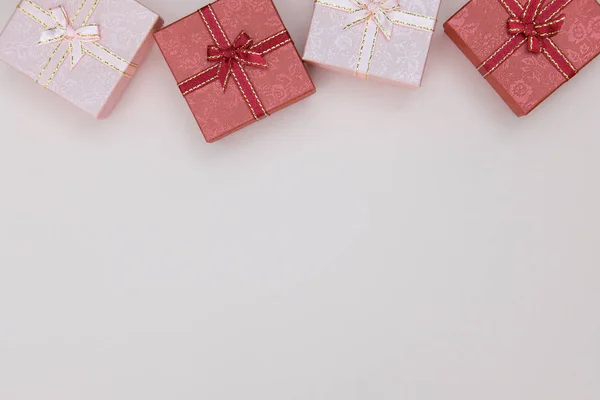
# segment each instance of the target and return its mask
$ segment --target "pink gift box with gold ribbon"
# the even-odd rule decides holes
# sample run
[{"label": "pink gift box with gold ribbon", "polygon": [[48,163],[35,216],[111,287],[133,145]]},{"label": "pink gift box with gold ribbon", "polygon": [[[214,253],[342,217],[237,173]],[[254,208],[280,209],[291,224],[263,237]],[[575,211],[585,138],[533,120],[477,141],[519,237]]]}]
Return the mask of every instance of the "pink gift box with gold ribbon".
[{"label": "pink gift box with gold ribbon", "polygon": [[134,0],[23,0],[18,4],[14,13],[0,35],[0,59],[31,78],[41,86],[54,92],[97,118],[107,117],[115,106],[135,72],[152,45],[151,33],[162,24],[159,16]]},{"label": "pink gift box with gold ribbon", "polygon": [[380,80],[416,88],[421,85],[433,33],[435,29],[440,0],[315,0],[314,12],[303,58],[306,61],[326,68],[354,74],[359,77]]}]

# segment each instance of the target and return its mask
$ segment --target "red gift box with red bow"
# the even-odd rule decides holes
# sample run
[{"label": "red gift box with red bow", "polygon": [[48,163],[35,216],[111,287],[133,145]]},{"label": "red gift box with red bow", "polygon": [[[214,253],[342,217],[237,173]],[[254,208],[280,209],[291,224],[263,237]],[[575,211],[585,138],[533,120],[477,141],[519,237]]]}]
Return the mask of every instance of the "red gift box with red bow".
[{"label": "red gift box with red bow", "polygon": [[187,102],[207,142],[212,142],[267,116],[314,93],[315,87],[276,9],[271,0],[218,0],[158,31],[154,36],[177,82],[179,89]]},{"label": "red gift box with red bow", "polygon": [[472,0],[444,24],[445,31],[516,114],[522,116],[528,114],[558,88],[571,79],[588,63],[600,53],[600,3],[595,0],[530,0],[523,2],[516,0]]}]

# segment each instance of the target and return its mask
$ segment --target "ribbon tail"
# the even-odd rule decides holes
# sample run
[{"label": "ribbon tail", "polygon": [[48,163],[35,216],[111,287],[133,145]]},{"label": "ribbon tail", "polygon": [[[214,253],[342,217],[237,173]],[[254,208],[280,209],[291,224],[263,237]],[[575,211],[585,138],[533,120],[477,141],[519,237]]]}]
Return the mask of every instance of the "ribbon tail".
[{"label": "ribbon tail", "polygon": [[98,25],[85,25],[77,29],[76,32],[78,38],[83,41],[95,41],[100,39],[100,29]]},{"label": "ribbon tail", "polygon": [[219,65],[218,77],[221,84],[224,92],[226,91],[228,83],[232,69],[232,62],[231,58],[226,60],[222,61]]},{"label": "ribbon tail", "polygon": [[73,40],[70,44],[71,62],[71,69],[73,70],[83,57],[85,53],[84,54],[83,44],[81,41],[77,40]]},{"label": "ribbon tail", "polygon": [[509,18],[507,25],[509,34],[515,35],[523,32],[524,30],[524,26],[522,22],[517,18],[511,18],[510,20]]},{"label": "ribbon tail", "polygon": [[56,28],[48,30],[42,32],[38,44],[46,44],[56,42],[63,39],[65,35],[65,30],[61,28]]},{"label": "ribbon tail", "polygon": [[210,61],[218,61],[222,58],[222,54],[221,50],[216,46],[212,45],[207,47],[207,59]]},{"label": "ribbon tail", "polygon": [[348,29],[352,27],[369,19],[371,15],[366,9],[360,9],[350,13],[346,20],[346,24],[343,29]]},{"label": "ribbon tail", "polygon": [[258,67],[267,67],[267,63],[264,57],[260,53],[252,51],[245,50],[245,51],[240,52],[239,56],[242,63],[247,64]]},{"label": "ribbon tail", "polygon": [[379,29],[386,38],[387,40],[391,40],[393,28],[393,23],[389,16],[381,10],[374,14],[373,20]]},{"label": "ribbon tail", "polygon": [[539,37],[534,36],[530,36],[528,39],[528,51],[533,53],[538,54],[542,51],[542,42]]}]

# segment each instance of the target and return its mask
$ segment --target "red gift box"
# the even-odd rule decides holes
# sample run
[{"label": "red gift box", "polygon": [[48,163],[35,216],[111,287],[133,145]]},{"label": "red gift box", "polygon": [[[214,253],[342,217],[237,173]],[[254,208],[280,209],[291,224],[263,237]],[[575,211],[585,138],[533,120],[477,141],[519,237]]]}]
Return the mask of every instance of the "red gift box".
[{"label": "red gift box", "polygon": [[213,3],[155,33],[155,38],[177,82],[179,87],[199,125],[207,142],[213,142],[314,93],[315,87],[276,9],[271,0],[218,0]]},{"label": "red gift box", "polygon": [[576,73],[600,53],[600,4],[595,0],[530,0],[526,3],[521,3],[517,0],[472,0],[444,24],[445,31],[517,115],[522,116],[530,112],[558,88],[576,75]]}]

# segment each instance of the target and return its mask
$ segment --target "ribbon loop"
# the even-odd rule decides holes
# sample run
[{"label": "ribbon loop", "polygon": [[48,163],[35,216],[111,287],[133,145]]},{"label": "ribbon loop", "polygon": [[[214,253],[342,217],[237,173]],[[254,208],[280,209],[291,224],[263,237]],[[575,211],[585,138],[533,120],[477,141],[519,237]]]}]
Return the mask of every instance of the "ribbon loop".
[{"label": "ribbon loop", "polygon": [[[47,88],[70,53],[71,70],[73,69],[86,54],[127,77],[131,77],[138,66],[119,56],[97,42],[101,39],[100,28],[97,24],[86,24],[94,12],[100,0],[96,0],[79,28],[74,26],[74,22],[70,21],[67,14],[61,5],[47,10],[30,0],[22,0],[17,9],[44,28],[40,36],[39,44],[58,43],[36,78],[36,82]],[[85,5],[86,0],[82,0],[79,10]],[[48,67],[53,65],[53,69]]]},{"label": "ribbon loop", "polygon": [[219,62],[218,78],[225,92],[233,69],[233,63],[236,62],[240,64],[258,67],[267,67],[266,59],[261,54],[252,50],[253,42],[249,35],[243,31],[234,39],[234,44],[223,48],[215,45],[208,46],[207,53],[207,60],[214,62]]},{"label": "ribbon loop", "polygon": [[513,35],[523,35],[528,41],[527,51],[538,54],[542,52],[545,45],[544,38],[548,38],[556,35],[561,31],[564,24],[565,17],[563,13],[556,18],[545,21],[540,20],[539,15],[539,9],[543,0],[537,0],[533,1],[529,1],[526,7],[521,11],[510,11],[515,16],[508,19],[507,24],[508,32]]},{"label": "ribbon loop", "polygon": [[478,68],[485,77],[492,73],[518,49],[527,42],[527,50],[531,53],[538,54],[543,53],[566,79],[570,79],[577,73],[577,69],[550,39],[560,33],[564,25],[566,16],[558,13],[573,0],[550,0],[546,6],[542,8],[543,0],[528,0],[525,8],[515,0],[498,0],[506,9],[510,16],[507,22],[507,29],[511,37],[495,52],[486,60]]},{"label": "ribbon loop", "polygon": [[353,7],[347,18],[347,23],[344,30],[352,27],[360,23],[371,20],[375,23],[379,31],[390,41],[393,32],[394,20],[392,16],[392,12],[397,10],[399,6],[396,0],[351,0]]},{"label": "ribbon loop", "polygon": [[84,25],[78,28],[73,27],[70,23],[67,15],[63,7],[61,6],[50,9],[50,15],[57,26],[42,32],[40,37],[39,44],[47,44],[65,40],[69,42],[69,51],[71,55],[71,69],[74,69],[75,67],[84,56],[85,52],[83,48],[83,42],[94,42],[100,40],[100,29],[98,25]]},{"label": "ribbon loop", "polygon": [[207,60],[216,64],[177,84],[182,94],[186,96],[216,80],[220,82],[224,90],[226,90],[229,78],[233,77],[254,118],[258,120],[268,115],[250,79],[245,71],[244,66],[267,67],[267,63],[264,56],[293,41],[285,29],[255,44],[250,36],[242,31],[231,44],[210,4],[198,10],[206,27],[213,38],[214,44],[207,47]]},{"label": "ribbon loop", "polygon": [[540,20],[540,8],[544,0],[529,0],[526,7],[520,12],[514,13],[516,16],[508,19],[507,25],[509,34],[522,34],[528,39],[528,51],[535,53],[540,53],[544,47],[544,43],[543,38],[548,38],[554,36],[560,32],[564,24],[565,16],[562,14],[554,19],[544,20]]}]

